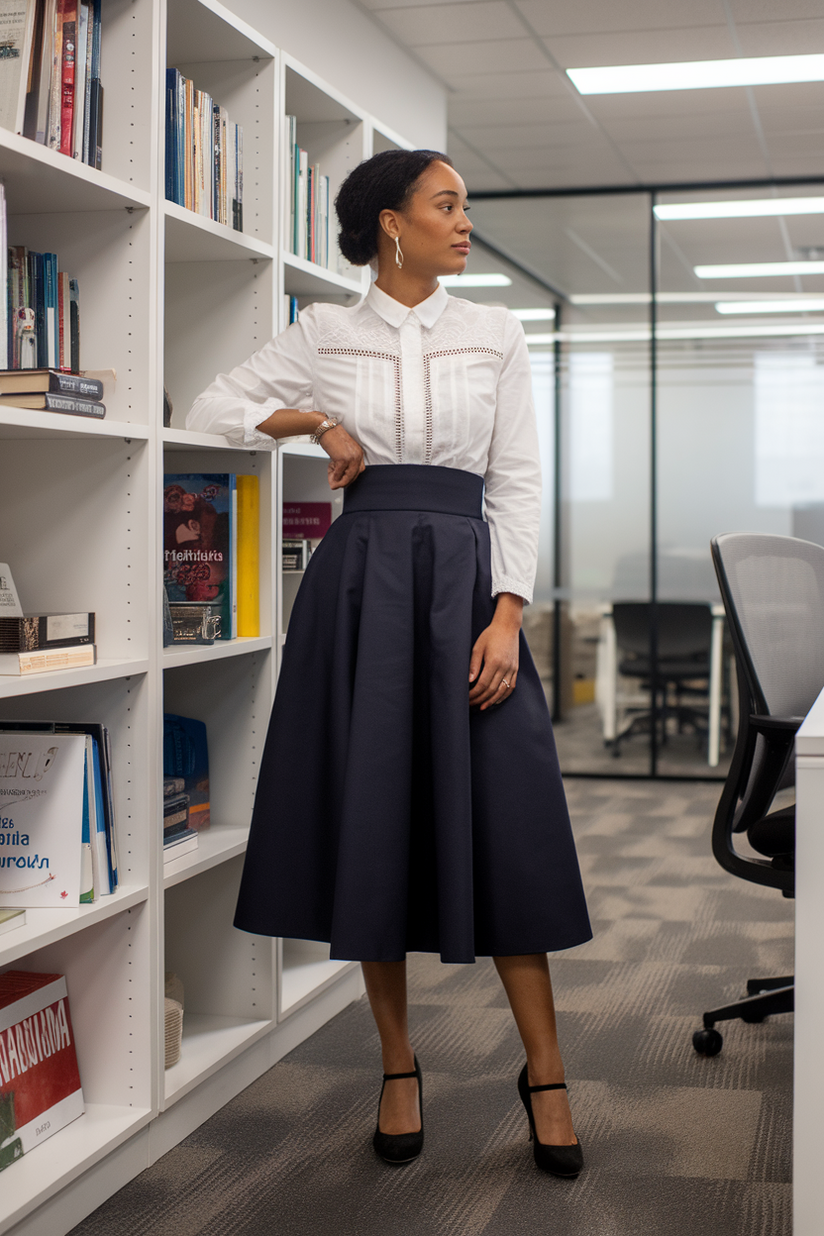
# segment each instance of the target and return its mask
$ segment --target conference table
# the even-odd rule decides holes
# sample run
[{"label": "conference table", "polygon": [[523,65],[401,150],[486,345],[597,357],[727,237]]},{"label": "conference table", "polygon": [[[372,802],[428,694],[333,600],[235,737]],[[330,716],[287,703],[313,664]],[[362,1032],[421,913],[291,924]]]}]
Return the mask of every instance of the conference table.
[{"label": "conference table", "polygon": [[824,1181],[822,1177],[822,1147],[824,1143],[824,694],[822,690],[799,731],[796,742],[796,848],[795,1012],[794,1027],[794,1236],[821,1236],[824,1231]]}]

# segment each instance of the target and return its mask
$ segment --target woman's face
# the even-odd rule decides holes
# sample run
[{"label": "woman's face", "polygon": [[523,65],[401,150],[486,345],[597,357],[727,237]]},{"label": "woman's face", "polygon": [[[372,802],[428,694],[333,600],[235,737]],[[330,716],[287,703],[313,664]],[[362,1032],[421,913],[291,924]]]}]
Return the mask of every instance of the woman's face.
[{"label": "woman's face", "polygon": [[468,236],[473,227],[467,215],[467,189],[462,179],[453,168],[439,161],[431,164],[422,175],[408,204],[403,211],[383,211],[380,220],[391,241],[394,256],[394,236],[398,234],[403,255],[405,273],[434,278],[440,275],[464,273],[471,244]]}]

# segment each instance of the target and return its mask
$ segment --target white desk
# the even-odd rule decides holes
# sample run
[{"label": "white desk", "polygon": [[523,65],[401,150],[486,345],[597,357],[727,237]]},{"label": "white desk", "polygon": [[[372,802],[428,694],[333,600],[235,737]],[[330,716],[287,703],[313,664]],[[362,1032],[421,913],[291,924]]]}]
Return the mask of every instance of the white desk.
[{"label": "white desk", "polygon": [[821,1149],[824,1144],[824,1055],[824,695],[822,691],[798,733],[796,743],[796,889],[794,1071],[794,1236],[820,1236],[824,1231],[824,1185],[822,1181]]},{"label": "white desk", "polygon": [[[626,707],[644,707],[648,702],[648,693],[630,695],[619,691],[617,644],[611,602],[601,606],[602,628],[599,642],[596,678],[596,695],[603,721],[604,741],[613,741],[619,733],[619,713]],[[715,767],[719,764],[722,699],[723,643],[725,610],[722,604],[711,604],[712,620],[709,684],[709,709],[708,766]]]}]

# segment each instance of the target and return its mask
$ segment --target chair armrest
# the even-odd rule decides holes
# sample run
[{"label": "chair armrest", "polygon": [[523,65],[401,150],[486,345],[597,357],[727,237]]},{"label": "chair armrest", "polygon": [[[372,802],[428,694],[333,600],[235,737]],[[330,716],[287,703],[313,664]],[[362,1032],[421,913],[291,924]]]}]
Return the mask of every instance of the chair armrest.
[{"label": "chair armrest", "polygon": [[750,722],[759,733],[776,732],[796,733],[804,721],[804,717],[780,717],[767,715],[750,714]]}]

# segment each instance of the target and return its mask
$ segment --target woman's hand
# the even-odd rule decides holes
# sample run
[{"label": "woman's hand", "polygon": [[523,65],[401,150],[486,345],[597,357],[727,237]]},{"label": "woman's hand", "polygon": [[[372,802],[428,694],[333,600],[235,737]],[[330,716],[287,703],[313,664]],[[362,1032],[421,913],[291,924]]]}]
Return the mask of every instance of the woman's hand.
[{"label": "woman's hand", "polygon": [[365,468],[362,449],[340,423],[322,434],[319,445],[329,454],[328,476],[330,489],[334,490],[348,486]]},{"label": "woman's hand", "polygon": [[469,699],[470,706],[479,706],[481,711],[502,702],[515,690],[519,664],[519,635],[524,601],[513,594],[500,594],[492,622],[479,636],[472,650],[469,675],[470,688]]}]

